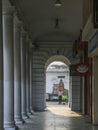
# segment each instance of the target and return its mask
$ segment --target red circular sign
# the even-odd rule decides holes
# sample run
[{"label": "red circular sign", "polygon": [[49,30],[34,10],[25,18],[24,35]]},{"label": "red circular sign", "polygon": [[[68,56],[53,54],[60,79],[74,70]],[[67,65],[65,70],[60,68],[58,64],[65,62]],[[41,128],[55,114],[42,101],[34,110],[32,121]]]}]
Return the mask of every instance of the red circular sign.
[{"label": "red circular sign", "polygon": [[76,66],[76,70],[78,74],[87,74],[89,69],[88,65],[86,64],[80,63],[82,64],[77,64]]}]

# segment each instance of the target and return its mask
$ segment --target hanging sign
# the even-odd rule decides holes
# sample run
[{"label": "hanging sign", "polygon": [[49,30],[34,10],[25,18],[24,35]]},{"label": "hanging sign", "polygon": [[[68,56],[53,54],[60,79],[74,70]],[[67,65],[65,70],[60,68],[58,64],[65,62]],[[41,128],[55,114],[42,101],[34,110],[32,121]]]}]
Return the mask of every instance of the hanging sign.
[{"label": "hanging sign", "polygon": [[89,68],[88,64],[80,63],[81,64],[76,64],[76,68],[77,74],[82,75],[86,75],[88,73],[89,69]]},{"label": "hanging sign", "polygon": [[70,65],[70,76],[83,76],[87,74],[88,74],[89,70],[89,65],[88,64],[80,63],[78,64],[76,64]]},{"label": "hanging sign", "polygon": [[88,53],[91,57],[92,56],[97,54],[98,44],[98,31],[96,31],[92,36],[89,41],[88,48]]}]

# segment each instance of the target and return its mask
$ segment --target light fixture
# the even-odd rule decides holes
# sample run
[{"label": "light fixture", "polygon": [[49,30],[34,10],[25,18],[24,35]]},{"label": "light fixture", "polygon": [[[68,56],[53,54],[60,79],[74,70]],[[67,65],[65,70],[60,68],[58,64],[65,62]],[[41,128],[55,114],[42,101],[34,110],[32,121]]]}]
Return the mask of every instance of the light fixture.
[{"label": "light fixture", "polygon": [[56,0],[55,5],[56,7],[60,7],[62,4],[60,0]]}]

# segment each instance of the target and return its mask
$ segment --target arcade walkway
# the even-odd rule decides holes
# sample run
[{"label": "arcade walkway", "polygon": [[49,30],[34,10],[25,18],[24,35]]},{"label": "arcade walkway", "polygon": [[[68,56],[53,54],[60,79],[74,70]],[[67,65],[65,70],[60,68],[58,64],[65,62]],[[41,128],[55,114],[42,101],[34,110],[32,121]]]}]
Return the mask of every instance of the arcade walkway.
[{"label": "arcade walkway", "polygon": [[21,125],[19,125],[20,130],[98,130],[98,126],[94,126],[92,125],[87,117],[82,116],[79,114],[72,111],[70,111],[70,109],[66,106],[68,105],[59,105],[56,103],[47,103],[47,110],[43,112],[37,112],[32,116],[31,117],[31,118],[25,120],[26,122],[25,124]]}]

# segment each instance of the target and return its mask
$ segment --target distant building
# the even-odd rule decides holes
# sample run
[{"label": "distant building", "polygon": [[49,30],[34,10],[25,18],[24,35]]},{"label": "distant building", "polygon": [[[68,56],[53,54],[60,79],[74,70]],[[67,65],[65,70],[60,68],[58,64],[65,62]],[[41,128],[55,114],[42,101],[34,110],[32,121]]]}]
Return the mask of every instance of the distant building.
[{"label": "distant building", "polygon": [[46,72],[46,93],[48,93],[52,94],[53,90],[53,86],[58,86],[58,85],[60,81],[60,79],[62,79],[64,83],[64,89],[68,90],[69,88],[69,70],[67,66],[63,63],[63,64],[60,65],[56,64],[57,65],[54,64],[49,67],[48,68]]}]

